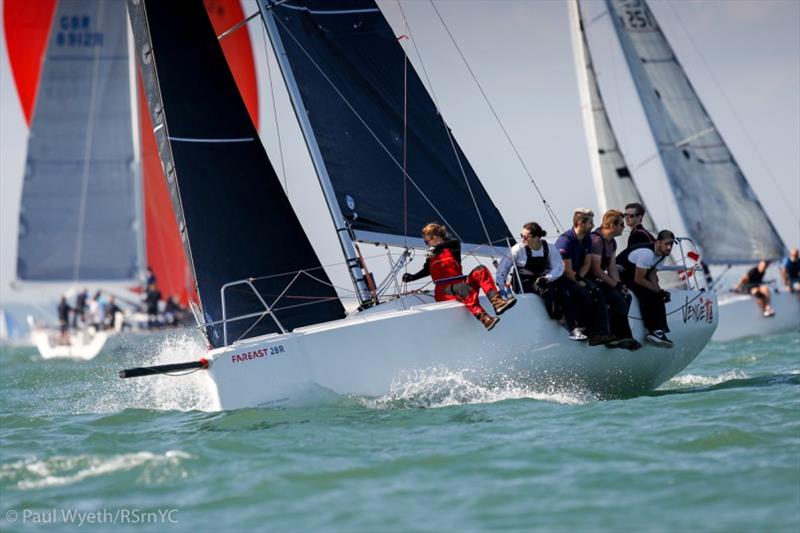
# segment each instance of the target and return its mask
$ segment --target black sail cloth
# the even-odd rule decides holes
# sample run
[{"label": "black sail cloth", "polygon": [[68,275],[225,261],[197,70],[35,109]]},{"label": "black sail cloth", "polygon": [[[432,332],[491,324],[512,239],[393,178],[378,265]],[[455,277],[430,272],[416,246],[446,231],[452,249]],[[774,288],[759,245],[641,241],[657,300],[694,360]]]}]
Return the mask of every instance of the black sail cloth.
[{"label": "black sail cloth", "polygon": [[[221,290],[224,284],[250,277],[267,304],[275,306],[275,315],[286,330],[343,317],[344,311],[283,190],[248,115],[201,0],[170,2],[154,0],[130,0],[128,4],[138,57],[160,153],[206,322],[223,320]],[[253,292],[240,285],[225,291],[226,317],[263,312],[264,307]],[[280,331],[272,317],[255,316],[228,324],[228,341]],[[224,345],[222,324],[207,327],[208,340],[214,348]],[[298,270],[307,270],[315,279],[301,274],[282,296],[278,299]]]},{"label": "black sail cloth", "polygon": [[[292,0],[277,4],[260,0],[260,8],[274,12],[276,26],[335,193],[335,201],[345,218],[350,220],[358,240],[402,245],[406,234],[418,238],[420,228],[432,221],[443,223],[469,248],[473,245],[492,243],[504,247],[510,234],[504,221],[455,140],[448,137],[448,131],[431,98],[409,62],[405,81],[405,56],[396,36],[373,0]],[[404,133],[409,181],[405,183],[405,204],[402,164],[404,157]],[[407,104],[406,125],[404,130],[404,100]]]}]

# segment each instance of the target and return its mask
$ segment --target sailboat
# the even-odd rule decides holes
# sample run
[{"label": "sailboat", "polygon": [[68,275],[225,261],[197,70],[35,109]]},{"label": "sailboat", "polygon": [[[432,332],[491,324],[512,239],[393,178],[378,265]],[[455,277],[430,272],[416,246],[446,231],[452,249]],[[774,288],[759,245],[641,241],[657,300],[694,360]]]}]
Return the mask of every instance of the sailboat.
[{"label": "sailboat", "polygon": [[[128,9],[157,142],[199,297],[200,325],[210,348],[199,361],[121,371],[124,378],[191,368],[208,370],[221,409],[288,402],[320,387],[338,394],[379,395],[388,393],[393,383],[407,374],[441,368],[463,370],[470,379],[489,384],[510,380],[544,388],[588,391],[601,396],[624,396],[656,388],[688,365],[704,347],[717,325],[715,295],[689,289],[675,290],[667,310],[676,348],[667,351],[650,345],[634,353],[572,342],[559,324],[549,319],[538,295],[519,294],[517,306],[489,334],[459,302],[434,302],[429,293],[402,291],[396,279],[415,250],[425,247],[415,232],[432,219],[444,223],[462,242],[464,251],[478,260],[507,251],[511,241],[509,230],[412,67],[405,62],[402,49],[375,2],[259,1],[259,9],[318,177],[360,307],[348,315],[304,231],[248,117],[206,15],[198,2],[169,3],[150,0],[129,0]],[[391,275],[381,283],[372,279],[358,247],[365,242],[400,247],[404,253],[391,258]],[[635,336],[643,339],[645,330],[639,319],[631,321]]]},{"label": "sailboat", "polygon": [[[700,251],[704,262],[709,265],[754,264],[763,259],[774,260],[783,257],[786,247],[699,98],[645,0],[606,0],[606,6],[658,149],[658,154],[687,230]],[[800,302],[794,295],[779,292],[771,296],[777,314],[771,318],[764,318],[750,295],[722,293],[720,297],[720,324],[712,340],[724,341],[800,328]],[[618,146],[604,109],[592,68],[590,74],[582,80],[581,91],[592,95],[590,106],[601,118],[596,120],[597,138],[606,139],[612,150],[599,158],[605,166],[594,174],[604,190],[614,189],[629,198],[639,196],[623,162],[611,163]],[[573,27],[582,26],[577,0],[570,7],[577,22]],[[614,180],[612,172],[620,167],[626,175]],[[593,135],[587,121],[587,135],[591,145]],[[588,56],[588,46],[581,30],[584,51]]]},{"label": "sailboat", "polygon": [[[22,112],[30,129],[25,157],[16,252],[16,277],[12,286],[20,299],[39,301],[51,316],[59,296],[91,287],[135,304],[140,297],[130,291],[145,280],[145,267],[152,267],[164,299],[172,295],[185,305],[191,298],[186,262],[150,123],[130,49],[132,42],[124,3],[100,0],[58,0],[31,2],[8,0],[3,5],[3,34]],[[65,336],[29,316],[30,338],[44,358],[65,357],[88,359],[95,357],[120,328],[72,330]],[[257,119],[257,100],[252,51],[245,31],[223,44],[249,112]],[[206,4],[213,24],[226,27],[243,17],[239,0],[207,0]]]}]

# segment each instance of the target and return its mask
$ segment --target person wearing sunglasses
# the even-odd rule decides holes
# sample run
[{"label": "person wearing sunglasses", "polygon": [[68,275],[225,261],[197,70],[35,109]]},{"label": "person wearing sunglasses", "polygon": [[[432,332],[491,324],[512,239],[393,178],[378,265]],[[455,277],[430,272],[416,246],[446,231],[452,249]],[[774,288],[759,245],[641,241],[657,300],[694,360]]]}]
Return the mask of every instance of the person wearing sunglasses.
[{"label": "person wearing sunglasses", "polygon": [[656,239],[642,224],[643,219],[646,211],[643,205],[639,203],[630,203],[625,206],[624,217],[625,223],[630,230],[627,246],[629,247],[641,243],[653,243]]},{"label": "person wearing sunglasses", "polygon": [[[562,260],[557,248],[543,239],[547,234],[536,221],[524,224],[520,234],[520,242],[512,246],[510,255],[502,258],[497,268],[495,280],[498,287],[513,286],[516,293],[536,293],[542,297],[549,316],[557,321],[563,317],[570,332],[569,339],[580,341],[588,339],[579,327],[574,306],[566,289],[570,282],[563,275],[564,269]],[[511,270],[516,264],[516,272]],[[511,281],[507,282],[510,273]]]},{"label": "person wearing sunglasses", "polygon": [[628,319],[628,313],[631,302],[631,298],[625,285],[621,282],[616,263],[616,256],[617,244],[615,238],[622,234],[624,226],[622,211],[612,209],[603,214],[601,226],[590,233],[591,245],[591,266],[586,282],[591,285],[593,290],[599,291],[607,304],[610,333],[617,338],[605,344],[609,347],[636,350],[641,348],[641,344],[633,338]]},{"label": "person wearing sunglasses", "polygon": [[478,298],[479,292],[482,288],[492,304],[496,315],[500,315],[516,304],[516,298],[504,299],[500,295],[488,269],[482,265],[475,268],[467,275],[463,274],[461,262],[461,246],[459,241],[449,236],[445,226],[435,223],[429,223],[421,231],[422,238],[430,248],[423,268],[415,274],[406,273],[401,277],[404,284],[430,275],[435,285],[435,301],[458,300],[464,304],[468,309],[490,332],[500,320],[499,316],[491,317],[481,306]]},{"label": "person wearing sunglasses", "polygon": [[671,299],[670,293],[660,287],[657,272],[657,267],[664,259],[670,255],[675,239],[674,234],[668,230],[661,230],[654,243],[641,243],[627,248],[616,257],[617,267],[621,269],[620,279],[637,297],[643,322],[647,332],[646,340],[656,345],[668,348],[672,348],[673,342],[665,335],[669,331],[666,315],[666,305]]}]

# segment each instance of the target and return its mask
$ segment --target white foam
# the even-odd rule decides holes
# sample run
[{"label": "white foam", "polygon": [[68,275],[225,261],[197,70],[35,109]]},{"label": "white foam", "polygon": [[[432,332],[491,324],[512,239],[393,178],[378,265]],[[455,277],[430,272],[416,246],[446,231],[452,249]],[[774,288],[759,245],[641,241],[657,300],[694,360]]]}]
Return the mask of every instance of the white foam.
[{"label": "white foam", "polygon": [[[77,413],[94,412],[114,412],[129,408],[188,411],[192,410],[207,411],[219,411],[219,404],[213,383],[205,370],[198,370],[178,373],[174,375],[158,375],[124,379],[114,376],[104,383],[99,384],[96,390],[80,401],[77,407]],[[206,354],[207,350],[200,337],[189,333],[177,333],[162,338],[156,343],[143,342],[137,346],[137,358],[135,364],[130,366],[147,366],[200,360]]]},{"label": "white foam", "polygon": [[465,376],[470,370],[453,371],[442,368],[431,368],[424,370],[411,372],[394,381],[388,394],[378,398],[364,398],[359,401],[368,408],[380,409],[395,408],[436,408],[467,404],[493,403],[513,399],[533,399],[571,405],[584,404],[597,399],[586,393],[567,392],[555,390],[539,390],[517,383],[510,379],[503,379],[491,385],[487,385],[475,383]]},{"label": "white foam", "polygon": [[[139,407],[162,410],[189,410],[212,411],[220,410],[213,382],[205,370],[198,370],[169,375],[162,375],[130,379],[124,381],[134,381],[134,397]],[[205,356],[207,349],[197,336],[185,334],[180,336],[167,338],[160,346],[157,354],[143,365],[155,365],[193,361]]]},{"label": "white foam", "polygon": [[145,451],[106,457],[82,455],[76,456],[55,456],[46,460],[32,460],[20,461],[0,466],[0,480],[22,476],[35,477],[35,479],[23,479],[16,484],[17,488],[24,490],[70,485],[88,478],[129,470],[142,466],[161,466],[174,467],[179,465],[181,461],[192,457],[188,454],[179,450],[170,450],[161,455]]},{"label": "white foam", "polygon": [[732,370],[724,373],[718,376],[704,376],[692,374],[685,374],[677,376],[668,381],[668,385],[672,384],[686,386],[695,386],[699,385],[704,386],[710,386],[731,380],[738,379],[745,379],[749,377],[748,375],[738,370]]}]

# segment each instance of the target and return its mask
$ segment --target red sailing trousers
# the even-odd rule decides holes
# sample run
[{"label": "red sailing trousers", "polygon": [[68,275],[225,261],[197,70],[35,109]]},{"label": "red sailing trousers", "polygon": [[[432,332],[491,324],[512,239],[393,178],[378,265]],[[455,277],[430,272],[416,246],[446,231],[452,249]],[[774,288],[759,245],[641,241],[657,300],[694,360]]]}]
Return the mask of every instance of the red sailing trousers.
[{"label": "red sailing trousers", "polygon": [[465,279],[455,280],[451,282],[437,283],[435,289],[435,297],[436,301],[440,301],[457,300],[463,303],[473,315],[478,316],[485,312],[485,311],[479,303],[479,292],[481,288],[488,296],[492,291],[497,292],[497,287],[488,269],[483,266],[478,266],[469,273]]}]

